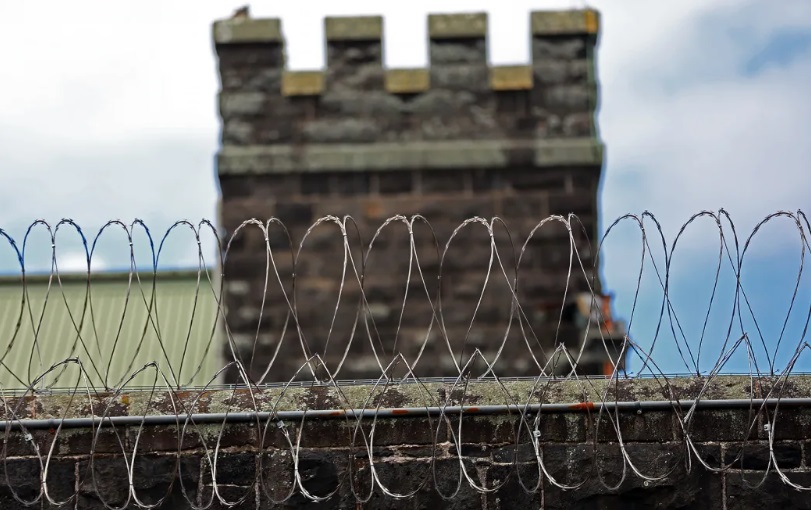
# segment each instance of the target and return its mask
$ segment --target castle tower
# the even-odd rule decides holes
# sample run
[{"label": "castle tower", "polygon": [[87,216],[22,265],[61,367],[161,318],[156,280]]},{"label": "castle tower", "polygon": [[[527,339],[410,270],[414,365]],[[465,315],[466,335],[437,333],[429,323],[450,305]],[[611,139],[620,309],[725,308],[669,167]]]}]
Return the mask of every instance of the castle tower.
[{"label": "castle tower", "polygon": [[[604,152],[594,119],[598,100],[595,57],[600,15],[594,10],[534,11],[528,23],[532,60],[528,66],[491,66],[487,56],[488,21],[485,13],[428,16],[430,63],[427,69],[392,69],[383,65],[383,20],[379,17],[326,17],[326,68],[315,71],[287,71],[281,20],[240,17],[215,22],[213,29],[221,82],[222,147],[218,155],[221,226],[227,240],[246,219],[278,217],[287,227],[295,251],[310,226],[321,217],[350,215],[356,223],[347,233],[357,265],[363,261],[362,251],[385,220],[397,214],[426,216],[441,248],[438,257],[429,228],[414,224],[415,250],[409,248],[407,228],[388,226],[376,241],[368,261],[361,320],[355,324],[360,293],[350,274],[344,287],[339,286],[345,253],[340,229],[333,223],[319,225],[308,237],[294,269],[286,232],[274,223],[268,229],[268,243],[288,298],[282,292],[273,266],[266,281],[265,237],[255,225],[238,232],[224,264],[228,324],[237,349],[256,378],[275,355],[269,380],[285,380],[312,354],[327,349],[330,368],[345,360],[339,378],[380,376],[377,360],[401,350],[413,358],[424,344],[417,375],[456,375],[460,348],[469,356],[476,347],[490,357],[503,350],[496,366],[498,375],[538,375],[526,344],[541,363],[558,342],[571,343],[574,351],[582,340],[572,320],[558,326],[564,296],[599,288],[593,261],[598,222],[597,197]],[[516,319],[508,329],[512,298],[508,280],[494,266],[488,289],[481,291],[492,246],[483,225],[468,225],[457,234],[442,264],[441,284],[437,279],[442,251],[455,230],[467,217],[503,218],[511,235],[498,223],[493,234],[507,272],[514,271],[513,247],[516,255],[533,227],[550,214],[578,216],[572,232],[585,272],[574,258],[570,279],[570,236],[561,222],[546,224],[529,242],[521,260],[518,292],[525,320],[535,331],[531,338]],[[302,342],[287,314],[294,293],[298,320],[307,342]],[[427,300],[441,290],[442,326],[431,321],[438,303]],[[411,253],[418,254],[422,272],[408,280]],[[411,300],[401,314],[405,288]],[[354,346],[345,352],[354,324]],[[375,318],[370,333],[362,318]]]}]

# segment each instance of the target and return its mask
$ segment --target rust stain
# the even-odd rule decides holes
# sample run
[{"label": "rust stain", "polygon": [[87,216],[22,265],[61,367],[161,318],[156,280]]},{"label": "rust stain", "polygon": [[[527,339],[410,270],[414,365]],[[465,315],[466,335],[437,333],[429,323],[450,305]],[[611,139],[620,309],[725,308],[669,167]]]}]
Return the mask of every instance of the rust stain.
[{"label": "rust stain", "polygon": [[329,413],[329,416],[342,416],[346,413],[343,411],[334,411]]},{"label": "rust stain", "polygon": [[585,26],[586,32],[592,34],[596,34],[599,30],[599,18],[596,11],[590,9],[585,12]]},{"label": "rust stain", "polygon": [[582,403],[574,404],[569,406],[569,409],[582,411],[583,410],[594,410],[595,406],[593,402],[584,402]]},{"label": "rust stain", "polygon": [[467,412],[474,413],[480,412],[478,407],[469,407],[468,409],[467,407]]},{"label": "rust stain", "polygon": [[392,412],[393,415],[404,415],[409,414],[409,411],[405,409],[393,409]]}]

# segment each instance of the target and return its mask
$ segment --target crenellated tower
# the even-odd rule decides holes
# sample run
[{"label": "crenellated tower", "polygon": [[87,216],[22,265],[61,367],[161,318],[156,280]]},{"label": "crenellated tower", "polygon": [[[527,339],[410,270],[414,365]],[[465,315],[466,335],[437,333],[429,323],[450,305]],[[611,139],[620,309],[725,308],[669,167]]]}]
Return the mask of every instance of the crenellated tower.
[{"label": "crenellated tower", "polygon": [[[390,69],[383,62],[384,23],[382,17],[329,17],[325,19],[326,68],[312,71],[287,71],[281,20],[240,17],[215,22],[213,30],[221,80],[222,146],[217,161],[222,197],[220,208],[222,230],[229,237],[245,219],[278,217],[285,223],[296,246],[312,223],[325,215],[353,216],[366,244],[384,220],[396,214],[422,214],[430,221],[442,246],[462,220],[475,216],[504,218],[518,247],[538,221],[552,214],[576,214],[583,226],[573,233],[585,268],[591,268],[598,223],[597,196],[604,156],[595,118],[598,98],[595,58],[600,14],[590,10],[532,12],[529,22],[532,61],[529,65],[492,66],[487,55],[488,22],[486,13],[428,15],[429,67],[414,69]],[[482,301],[473,336],[467,317],[480,297],[481,269],[475,260],[488,258],[489,240],[464,233],[448,256],[442,280],[446,315],[451,341],[492,353],[501,343],[511,303],[509,288],[492,288]],[[267,360],[275,352],[285,307],[282,294],[272,297],[265,286],[265,241],[257,230],[239,234],[225,264],[228,324],[244,349],[258,338],[257,358]],[[546,351],[557,342],[580,342],[574,320],[557,327],[563,295],[587,291],[589,279],[575,268],[566,290],[570,243],[565,227],[548,226],[531,241],[521,263],[520,294],[531,304],[525,311]],[[340,253],[340,243],[328,249],[327,235],[315,235],[296,268],[299,318],[316,353],[325,343],[335,305],[336,288],[323,277]],[[425,321],[409,333],[415,320],[394,320],[408,269],[408,247],[381,238],[375,250],[385,254],[387,270],[368,280],[364,292],[379,312],[378,335],[402,338],[400,345],[416,347],[425,335]],[[521,358],[522,339],[510,339],[505,345],[517,344],[516,352],[499,360],[502,375],[535,374],[538,370]],[[367,352],[354,354],[340,375],[379,375]],[[423,375],[446,375],[439,341],[436,356],[426,354],[420,361]],[[296,368],[304,361],[297,339],[279,351]],[[271,248],[288,245],[282,231],[269,232]],[[415,317],[432,314],[429,306],[416,305]],[[429,273],[436,266],[427,254],[421,262]],[[597,276],[588,272],[595,292],[600,291]],[[497,243],[509,243],[506,233],[498,231]],[[419,249],[431,253],[428,237]],[[280,261],[280,275],[292,269]],[[279,372],[277,379],[288,378],[290,370]],[[451,306],[465,313],[448,312]]]}]

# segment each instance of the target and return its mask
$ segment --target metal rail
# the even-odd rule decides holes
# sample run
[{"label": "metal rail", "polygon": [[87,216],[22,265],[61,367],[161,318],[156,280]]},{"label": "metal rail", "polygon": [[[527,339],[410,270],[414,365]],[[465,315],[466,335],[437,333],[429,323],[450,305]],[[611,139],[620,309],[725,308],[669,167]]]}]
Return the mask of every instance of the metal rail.
[{"label": "metal rail", "polygon": [[299,421],[305,419],[356,419],[422,417],[434,416],[519,414],[615,411],[629,412],[662,411],[676,408],[687,409],[751,409],[782,406],[798,407],[811,406],[811,398],[799,398],[656,401],[553,403],[520,405],[514,404],[498,405],[360,409],[290,410],[273,412],[198,413],[175,415],[119,416],[95,417],[7,420],[0,422],[0,431],[22,429],[86,428],[104,426],[133,426],[180,425],[185,423],[204,424],[221,423],[263,423],[269,421]]}]

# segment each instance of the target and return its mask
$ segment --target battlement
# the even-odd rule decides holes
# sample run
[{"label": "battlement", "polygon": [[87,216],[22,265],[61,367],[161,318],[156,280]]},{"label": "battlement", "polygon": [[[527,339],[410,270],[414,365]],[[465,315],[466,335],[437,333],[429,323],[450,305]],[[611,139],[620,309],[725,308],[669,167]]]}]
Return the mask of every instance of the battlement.
[{"label": "battlement", "polygon": [[[533,58],[527,65],[491,66],[487,54],[488,20],[486,13],[428,15],[429,65],[425,68],[410,69],[388,68],[383,61],[384,18],[376,16],[324,18],[326,66],[319,70],[293,71],[287,69],[282,22],[278,19],[252,19],[243,15],[213,23],[213,36],[219,60],[221,83],[219,108],[223,121],[222,143],[233,150],[220,158],[220,173],[242,173],[246,164],[239,154],[255,154],[258,147],[281,153],[305,144],[319,154],[332,152],[335,144],[351,144],[357,154],[373,144],[448,144],[485,140],[535,152],[536,141],[566,139],[567,162],[592,165],[601,163],[601,145],[597,150],[600,161],[594,161],[597,130],[594,114],[599,101],[594,56],[599,30],[597,10],[539,11],[531,13],[528,26]],[[571,158],[571,146],[582,146],[581,157]],[[296,171],[294,163],[282,165]]]},{"label": "battlement", "polygon": [[[432,233],[442,246],[463,221],[474,216],[503,218],[514,232],[527,233],[549,214],[577,214],[580,226],[572,237],[585,268],[591,266],[594,252],[587,239],[596,239],[598,220],[597,197],[605,153],[594,122],[598,100],[594,53],[598,41],[599,15],[594,10],[536,11],[524,20],[532,57],[526,65],[492,65],[487,53],[488,19],[486,13],[434,14],[427,16],[428,66],[414,70],[387,67],[383,54],[384,18],[377,16],[325,18],[324,22],[325,66],[316,70],[288,70],[281,20],[249,18],[243,10],[231,19],[215,22],[213,32],[221,79],[219,108],[222,119],[222,146],[216,159],[221,193],[221,225],[225,236],[237,233],[222,270],[237,281],[239,291],[226,291],[224,301],[233,335],[252,339],[258,323],[280,325],[288,306],[281,295],[263,295],[267,252],[264,237],[238,228],[248,218],[281,218],[296,246],[318,218],[349,215],[366,241],[389,217],[420,214],[430,219]],[[527,316],[541,339],[579,346],[582,337],[571,323],[561,336],[552,332],[558,323],[546,319],[544,307],[573,293],[599,291],[601,285],[595,273],[569,275],[571,241],[565,227],[538,240],[541,255],[524,270]],[[441,285],[457,311],[485,308],[472,334],[464,320],[443,326],[454,342],[469,337],[484,353],[493,354],[510,313],[511,293],[504,287],[481,299],[478,289],[482,274],[479,267],[490,260],[490,243],[467,243],[463,262],[442,274]],[[335,303],[325,275],[337,268],[324,263],[344,250],[340,236],[331,241],[320,230],[298,258],[294,272],[300,278],[298,312],[308,319],[308,345],[351,334],[353,314],[339,313],[340,325],[313,319]],[[432,313],[430,307],[415,307],[398,327],[396,314],[389,313],[376,324],[381,338],[402,338],[397,347],[408,353],[418,348],[425,334],[414,326]],[[392,238],[375,244],[386,243],[387,274],[409,274],[409,247]],[[372,307],[402,292],[401,283],[385,275],[375,285],[364,283]],[[426,372],[437,376],[444,371],[438,351],[427,354]],[[435,250],[430,240],[421,238],[413,244],[422,259]],[[522,356],[516,354],[507,370],[512,375],[525,375]],[[363,378],[366,364],[362,355],[352,361],[351,373]],[[285,379],[297,367],[283,360],[275,377]],[[435,266],[420,269],[427,282],[440,282]],[[297,359],[293,343],[278,352],[279,360]],[[269,234],[268,246],[286,250],[285,240]],[[272,349],[258,349],[255,360],[274,355]],[[525,344],[515,341],[508,350]]]}]

